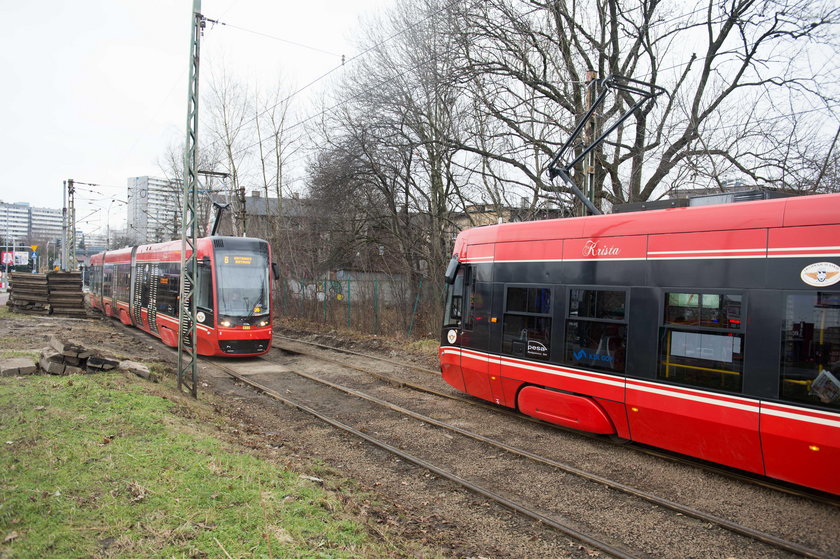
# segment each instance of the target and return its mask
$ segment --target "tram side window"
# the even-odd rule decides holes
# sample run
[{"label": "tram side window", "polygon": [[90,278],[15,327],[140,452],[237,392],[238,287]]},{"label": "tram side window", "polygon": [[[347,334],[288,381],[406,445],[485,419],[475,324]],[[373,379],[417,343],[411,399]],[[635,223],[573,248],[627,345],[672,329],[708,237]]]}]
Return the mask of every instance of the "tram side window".
[{"label": "tram side window", "polygon": [[840,409],[840,292],[818,292],[814,293],[787,295],[785,299],[782,341],[781,385],[780,390],[781,398],[786,401]]},{"label": "tram side window", "polygon": [[90,288],[91,292],[95,294],[99,294],[99,286],[98,279],[100,271],[100,267],[95,265],[92,266],[92,271],[90,279]]},{"label": "tram side window", "polygon": [[157,279],[158,284],[156,301],[158,311],[174,317],[178,316],[178,305],[180,278],[180,265],[177,263],[164,263],[159,265],[159,269]]},{"label": "tram side window", "polygon": [[452,284],[448,285],[444,322],[444,327],[459,327],[461,322],[463,306],[464,276],[464,267],[460,267]]},{"label": "tram side window", "polygon": [[664,326],[660,330],[660,352],[658,378],[664,380],[687,385],[710,388],[739,393],[742,387],[743,359],[742,295],[738,294],[712,293],[680,293],[670,292],[665,294]]},{"label": "tram side window", "polygon": [[114,269],[114,298],[123,302],[127,302],[129,297],[130,279],[130,264],[117,264]]},{"label": "tram side window", "polygon": [[113,268],[113,265],[105,265],[103,272],[103,295],[107,297],[111,297],[112,295]]},{"label": "tram side window", "polygon": [[211,267],[207,264],[199,263],[198,268],[197,284],[198,286],[198,299],[196,303],[197,307],[207,310],[213,310],[212,272]]},{"label": "tram side window", "polygon": [[503,353],[541,360],[548,360],[550,356],[552,289],[548,287],[507,287],[506,292],[502,347]]},{"label": "tram side window", "polygon": [[625,369],[627,332],[626,315],[626,306],[627,292],[620,290],[573,289],[569,291],[569,314],[566,320],[565,362],[575,366],[580,366],[615,373],[623,373]]}]

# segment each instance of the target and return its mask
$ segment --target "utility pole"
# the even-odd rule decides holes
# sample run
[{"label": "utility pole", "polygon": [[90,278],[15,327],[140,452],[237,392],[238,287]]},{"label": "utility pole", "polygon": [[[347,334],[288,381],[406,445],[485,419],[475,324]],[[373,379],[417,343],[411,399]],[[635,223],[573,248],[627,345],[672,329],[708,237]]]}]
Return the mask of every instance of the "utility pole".
[{"label": "utility pole", "polygon": [[198,125],[200,40],[206,20],[201,14],[201,0],[193,0],[193,14],[190,44],[188,96],[182,215],[180,296],[179,315],[178,378],[178,389],[184,391],[188,391],[193,397],[197,397],[196,309],[197,295],[192,288],[197,285],[197,245],[196,240],[197,192],[198,188],[197,171],[197,141]]},{"label": "utility pole", "polygon": [[77,264],[76,259],[75,217],[75,211],[74,198],[75,188],[73,179],[67,179],[67,211],[68,219],[67,244],[68,264],[66,269],[69,271],[76,271]]}]

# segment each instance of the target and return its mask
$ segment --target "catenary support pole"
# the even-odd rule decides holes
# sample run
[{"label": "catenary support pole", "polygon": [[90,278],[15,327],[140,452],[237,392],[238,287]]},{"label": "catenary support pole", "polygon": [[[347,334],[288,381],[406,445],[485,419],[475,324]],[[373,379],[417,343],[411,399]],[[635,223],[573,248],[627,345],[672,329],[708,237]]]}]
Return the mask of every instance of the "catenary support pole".
[{"label": "catenary support pole", "polygon": [[63,195],[62,226],[62,244],[60,268],[63,272],[67,270],[67,249],[68,231],[67,224],[68,226],[67,205],[67,181],[65,180],[62,187]]},{"label": "catenary support pole", "polygon": [[197,355],[196,312],[197,294],[193,292],[193,287],[197,285],[197,243],[196,239],[197,193],[198,188],[197,173],[197,145],[198,123],[200,39],[204,24],[200,0],[194,0],[190,46],[188,99],[183,194],[181,244],[181,270],[179,296],[178,390],[189,392],[193,397],[197,397]]},{"label": "catenary support pole", "polygon": [[68,260],[66,269],[69,271],[77,271],[76,250],[76,237],[75,205],[74,201],[75,188],[73,179],[67,179],[67,186],[68,214],[68,225],[67,248]]}]

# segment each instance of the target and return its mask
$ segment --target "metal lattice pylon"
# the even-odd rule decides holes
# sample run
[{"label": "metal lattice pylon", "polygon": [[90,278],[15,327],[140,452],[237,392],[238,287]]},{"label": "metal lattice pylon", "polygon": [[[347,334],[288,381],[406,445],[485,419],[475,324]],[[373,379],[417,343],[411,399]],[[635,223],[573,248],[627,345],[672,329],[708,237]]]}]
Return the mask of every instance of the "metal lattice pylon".
[{"label": "metal lattice pylon", "polygon": [[67,216],[68,223],[67,236],[68,260],[66,264],[65,269],[72,272],[77,270],[76,241],[75,199],[75,188],[73,179],[67,179],[67,186],[68,211]]},{"label": "metal lattice pylon", "polygon": [[178,380],[178,388],[191,393],[193,397],[197,397],[197,362],[196,311],[197,295],[193,293],[197,276],[197,254],[196,227],[198,182],[197,177],[197,146],[199,91],[199,62],[200,40],[204,19],[201,12],[201,0],[193,0],[193,18],[190,48],[190,61],[186,141],[185,153],[182,208],[181,263],[179,311]]}]

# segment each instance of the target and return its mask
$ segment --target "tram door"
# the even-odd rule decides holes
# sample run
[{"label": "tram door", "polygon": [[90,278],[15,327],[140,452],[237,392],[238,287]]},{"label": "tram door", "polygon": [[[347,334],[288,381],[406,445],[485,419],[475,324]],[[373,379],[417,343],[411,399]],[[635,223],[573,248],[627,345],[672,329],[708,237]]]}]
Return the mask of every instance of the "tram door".
[{"label": "tram door", "polygon": [[[501,399],[501,383],[496,371],[495,378],[499,386],[493,391],[490,374],[491,361],[498,362],[498,358],[492,359],[488,352],[489,336],[489,319],[492,292],[490,283],[478,283],[477,271],[474,265],[461,263],[448,290],[442,345],[442,372],[445,380],[450,384],[474,396],[498,403],[503,403]],[[461,351],[447,351],[446,346],[456,346]]]}]

